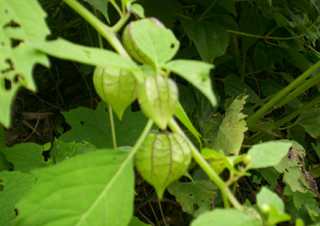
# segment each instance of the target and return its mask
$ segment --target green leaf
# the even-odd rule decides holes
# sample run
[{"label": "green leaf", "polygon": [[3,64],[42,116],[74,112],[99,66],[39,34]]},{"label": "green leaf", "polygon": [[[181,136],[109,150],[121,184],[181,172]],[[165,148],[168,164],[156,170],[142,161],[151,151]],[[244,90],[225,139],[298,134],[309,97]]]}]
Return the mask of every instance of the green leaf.
[{"label": "green leaf", "polygon": [[127,50],[131,55],[134,59],[141,63],[149,64],[154,66],[157,68],[173,58],[179,48],[179,41],[175,37],[172,31],[168,29],[159,21],[153,18],[149,18],[131,22],[125,29],[123,39]]},{"label": "green leaf", "polygon": [[308,111],[306,111],[302,114],[301,115],[298,120],[299,124],[300,125],[304,128],[309,135],[316,139],[319,138],[320,138],[320,108],[316,108]]},{"label": "green leaf", "polygon": [[53,147],[50,153],[54,163],[60,162],[64,160],[68,159],[80,154],[84,154],[88,152],[95,151],[97,150],[95,146],[89,143],[84,141],[78,142],[73,141],[71,142],[65,142],[59,139],[54,142]]},{"label": "green leaf", "polygon": [[233,161],[229,158],[221,151],[216,151],[211,149],[205,148],[201,150],[201,153],[205,159],[209,162],[212,168],[219,174],[223,172],[223,170],[227,169],[231,171],[235,170],[234,169],[233,165]]},{"label": "green leaf", "polygon": [[188,60],[173,60],[164,66],[166,69],[180,76],[189,82],[199,90],[204,95],[208,98],[212,105],[212,106],[216,106],[217,105],[217,101],[212,88],[210,76],[210,71],[213,67],[213,65],[198,61]]},{"label": "green leaf", "polygon": [[257,204],[261,211],[267,214],[269,225],[274,225],[278,223],[290,220],[290,216],[285,213],[283,201],[274,193],[264,186],[260,191],[257,196]]},{"label": "green leaf", "polygon": [[64,161],[54,166],[32,172],[32,174],[38,179],[30,192],[17,204],[19,215],[15,222],[14,226],[43,226],[44,224],[48,226],[68,226],[72,225],[83,226],[127,226],[132,216],[133,209],[134,187],[134,178],[132,160],[129,154],[120,150],[108,150],[104,149],[98,151],[86,153]]},{"label": "green leaf", "polygon": [[87,2],[91,5],[94,6],[92,7],[102,13],[103,16],[108,20],[109,20],[108,11],[108,6],[109,0],[84,0]]},{"label": "green leaf", "polygon": [[15,171],[16,170],[24,172],[27,172],[36,168],[44,167],[46,166],[51,162],[46,162],[44,158],[43,153],[44,149],[42,145],[35,144],[31,143],[24,143],[20,144],[17,144],[12,147],[3,148],[1,151],[9,162],[13,165]]},{"label": "green leaf", "polygon": [[167,125],[172,118],[175,112],[178,105],[178,90],[176,85],[174,81],[168,78],[165,78],[159,75],[160,76],[150,76],[146,78],[144,83],[139,86],[138,93],[138,99],[141,107],[146,116],[152,119],[161,129],[166,129]]},{"label": "green leaf", "polygon": [[111,67],[125,69],[129,71],[135,71],[135,72],[139,70],[138,66],[132,61],[119,55],[116,53],[111,51],[98,48],[84,46],[70,42],[66,40],[60,39],[56,39],[58,40],[48,42],[44,42],[36,44],[35,47],[42,52],[46,53],[49,55],[65,60],[69,60],[74,61],[85,64],[104,67]]},{"label": "green leaf", "polygon": [[287,141],[269,141],[271,142],[267,142],[255,145],[251,147],[248,153],[248,156],[251,157],[251,162],[249,166],[253,169],[270,167],[275,166],[280,163],[280,162],[283,158],[283,157],[287,155],[289,150],[292,145],[292,143]]},{"label": "green leaf", "polygon": [[244,106],[246,102],[246,96],[242,96],[235,99],[227,109],[224,117],[220,125],[216,136],[214,140],[213,145],[214,149],[224,151],[226,154],[237,155],[240,151],[244,138],[244,134],[247,130],[247,125],[245,119],[246,115],[242,113]]},{"label": "green leaf", "polygon": [[195,127],[185,111],[181,103],[178,103],[177,109],[176,110],[175,115],[180,122],[186,127],[197,140],[201,145],[201,135]]},{"label": "green leaf", "polygon": [[49,66],[48,60],[45,54],[38,52],[31,44],[45,41],[46,37],[50,33],[45,22],[46,15],[39,4],[37,0],[22,1],[18,0],[0,0],[0,104],[1,108],[0,121],[6,128],[10,126],[11,107],[17,92],[21,86],[32,91],[36,91],[36,85],[32,76],[32,71],[35,64],[41,64],[45,66]]},{"label": "green leaf", "polygon": [[244,226],[262,226],[262,224],[259,219],[253,217],[244,213],[244,212],[234,209],[216,209],[210,212],[207,212],[201,215],[192,222],[191,226]]},{"label": "green leaf", "polygon": [[[61,136],[60,139],[67,142],[82,142],[86,141],[94,145],[99,148],[112,147],[112,138],[111,134],[110,123],[108,117],[107,111],[104,104],[100,103],[96,109],[96,110],[91,109],[82,107],[77,108],[69,112],[65,112],[64,115],[68,124],[73,128]],[[121,146],[130,146],[134,144],[139,135],[143,129],[147,121],[141,112],[132,112],[129,108],[124,115],[121,121],[115,119],[115,125],[117,137],[118,144]]]},{"label": "green leaf", "polygon": [[197,180],[199,181],[185,182],[176,182],[169,186],[168,191],[175,197],[177,202],[181,205],[184,212],[191,214],[196,217],[206,211],[211,210],[215,200],[216,194],[215,188],[210,181],[204,180]]},{"label": "green leaf", "polygon": [[117,68],[108,67],[108,68],[97,67],[94,73],[93,82],[94,80],[94,85],[96,90],[99,95],[105,102],[110,104],[117,115],[119,119],[121,119],[125,111],[130,104],[136,99],[137,95],[137,82],[133,74],[128,71]]},{"label": "green leaf", "polygon": [[35,181],[35,179],[32,175],[24,173],[18,172],[10,172],[4,171],[0,173],[0,201],[1,205],[0,212],[0,225],[7,226],[12,226],[12,221],[16,218],[15,206],[18,201],[30,190],[32,186]]},{"label": "green leaf", "polygon": [[218,23],[213,21],[207,22],[208,21],[197,22],[192,22],[184,23],[184,28],[186,32],[189,37],[194,43],[202,59],[210,63],[214,62],[214,59],[220,56],[224,55],[229,43],[229,35],[226,31],[225,28]]},{"label": "green leaf", "polygon": [[138,219],[137,217],[133,217],[131,220],[131,223],[130,221],[129,226],[151,226],[148,224],[146,224]]},{"label": "green leaf", "polygon": [[191,150],[186,140],[178,134],[170,133],[158,133],[160,134],[151,133],[147,137],[141,147],[137,152],[135,158],[136,165],[137,169],[144,179],[154,187],[156,191],[159,198],[162,198],[165,188],[173,182],[178,179],[186,173],[189,165],[191,161]]},{"label": "green leaf", "polygon": [[130,12],[139,17],[140,18],[145,18],[145,14],[144,9],[142,5],[137,3],[133,3],[135,4],[132,4],[130,8]]}]

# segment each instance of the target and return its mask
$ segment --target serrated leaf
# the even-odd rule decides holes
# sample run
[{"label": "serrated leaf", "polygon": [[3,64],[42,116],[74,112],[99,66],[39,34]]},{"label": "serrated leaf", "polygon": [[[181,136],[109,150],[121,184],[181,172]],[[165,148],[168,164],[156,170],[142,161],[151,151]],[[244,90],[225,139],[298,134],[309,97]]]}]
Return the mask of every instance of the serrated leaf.
[{"label": "serrated leaf", "polygon": [[262,211],[267,214],[269,225],[274,225],[278,223],[290,220],[290,216],[285,213],[284,204],[282,200],[274,193],[264,186],[260,191],[257,196],[257,204],[258,206],[261,210]]},{"label": "serrated leaf", "polygon": [[192,222],[191,226],[232,226],[262,226],[262,224],[259,219],[258,219],[246,214],[243,212],[239,210],[233,209],[216,209],[210,212],[207,212],[201,215]]},{"label": "serrated leaf", "polygon": [[202,213],[206,211],[211,210],[214,204],[216,193],[215,188],[210,181],[202,180],[187,182],[176,182],[168,187],[168,191],[175,197],[177,202],[181,205],[184,212],[191,214],[195,217]]},{"label": "serrated leaf", "polygon": [[13,221],[16,217],[15,206],[18,201],[30,190],[35,181],[35,179],[32,175],[24,173],[18,172],[10,172],[4,171],[0,173],[0,201],[1,205],[0,212],[0,225],[11,226]]},{"label": "serrated leaf", "polygon": [[212,105],[212,106],[216,106],[217,105],[217,101],[214,93],[212,88],[210,76],[210,71],[213,67],[213,65],[198,61],[188,60],[173,60],[164,66],[166,69],[180,76],[189,82],[199,90],[204,95],[208,98]]},{"label": "serrated leaf", "polygon": [[42,145],[35,144],[31,143],[23,143],[21,144],[17,144],[12,147],[7,147],[0,150],[1,154],[2,152],[6,158],[13,166],[14,170],[25,172],[31,171],[32,170],[36,168],[44,167],[50,164],[50,162],[46,162],[44,158],[43,153],[44,149]]},{"label": "serrated leaf", "polygon": [[224,117],[220,125],[216,136],[214,140],[213,145],[214,149],[223,151],[229,155],[237,155],[240,151],[244,138],[244,134],[247,130],[247,125],[245,119],[246,115],[242,113],[244,106],[246,102],[246,96],[242,96],[235,99],[227,109]]},{"label": "serrated leaf", "polygon": [[289,150],[292,145],[292,143],[287,141],[271,141],[252,146],[248,152],[248,156],[251,158],[251,162],[249,166],[253,169],[270,167],[275,166],[280,163],[280,162],[283,158],[283,157],[287,155]]},{"label": "serrated leaf", "polygon": [[32,45],[32,43],[43,42],[50,33],[45,22],[46,15],[39,4],[37,0],[22,1],[18,0],[0,0],[0,104],[1,108],[0,121],[5,127],[10,127],[11,106],[16,94],[20,87],[24,87],[32,91],[36,91],[36,86],[32,76],[32,72],[34,65],[41,64],[45,66],[49,65],[46,55],[37,51]]},{"label": "serrated leaf", "polygon": [[150,133],[145,140],[141,147],[137,152],[135,156],[135,160],[137,169],[144,179],[154,187],[156,191],[159,198],[162,198],[165,189],[173,182],[178,179],[186,173],[189,165],[191,161],[191,151],[189,145],[186,140],[178,134],[170,133],[161,133],[157,134],[153,133]]},{"label": "serrated leaf", "polygon": [[136,99],[137,95],[137,82],[133,74],[128,71],[118,68],[114,68],[110,67],[106,68],[101,67],[97,67],[95,70],[93,79],[95,88],[100,97],[106,102],[110,104],[117,115],[119,119],[121,119],[125,111],[130,104]]},{"label": "serrated leaf", "polygon": [[138,99],[142,109],[146,116],[152,119],[161,129],[165,129],[168,123],[172,118],[175,112],[178,105],[178,90],[176,85],[174,81],[168,78],[165,78],[161,76],[150,76],[145,79],[144,84],[141,84],[138,90]]},{"label": "serrated leaf", "polygon": [[120,150],[110,150],[105,149],[88,153],[64,161],[54,166],[31,172],[38,179],[30,192],[17,204],[19,215],[15,222],[14,226],[43,226],[44,222],[48,226],[93,226],[126,226],[130,221],[133,211],[134,183],[132,159],[128,153]]},{"label": "serrated leaf", "polygon": [[[86,141],[94,145],[98,148],[112,147],[112,139],[109,120],[107,116],[107,111],[105,105],[101,102],[95,110],[87,108],[81,107],[64,113],[67,123],[70,123],[71,129],[60,137],[61,140],[71,142],[75,141],[80,142]],[[129,108],[124,115],[121,121],[115,119],[116,134],[120,134],[117,137],[118,144],[121,146],[129,146],[133,145],[146,124],[147,120],[141,112],[132,112]]]},{"label": "serrated leaf", "polygon": [[179,42],[174,35],[172,31],[168,29],[159,21],[153,18],[148,18],[135,21],[130,23],[125,29],[124,34],[123,40],[127,50],[132,56],[136,60],[142,63],[153,65],[156,67],[160,66],[173,58],[179,48]]},{"label": "serrated leaf", "polygon": [[214,59],[224,54],[228,46],[230,37],[225,28],[218,23],[213,20],[209,22],[205,21],[199,22],[193,22],[184,23],[183,25],[186,32],[189,37],[194,43],[202,59],[210,63],[213,63]]}]

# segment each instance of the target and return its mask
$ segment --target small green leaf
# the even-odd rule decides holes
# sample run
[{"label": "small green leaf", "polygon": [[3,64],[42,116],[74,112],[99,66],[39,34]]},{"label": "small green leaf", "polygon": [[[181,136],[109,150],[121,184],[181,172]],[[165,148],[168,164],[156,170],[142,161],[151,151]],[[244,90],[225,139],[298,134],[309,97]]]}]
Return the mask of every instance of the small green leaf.
[{"label": "small green leaf", "polygon": [[216,194],[215,188],[211,182],[206,180],[197,180],[199,181],[185,182],[175,182],[169,186],[168,190],[176,199],[182,207],[183,211],[187,213],[191,214],[195,217],[204,212],[212,209],[215,200]]},{"label": "small green leaf", "polygon": [[139,62],[152,65],[158,67],[165,63],[173,58],[179,48],[179,41],[175,37],[172,31],[168,29],[159,21],[153,18],[144,19],[132,22],[126,27],[124,33],[123,38],[126,48],[133,58]]},{"label": "small green leaf", "polygon": [[283,222],[290,220],[290,216],[285,213],[283,201],[274,193],[267,188],[263,187],[257,196],[257,204],[263,213],[267,214],[267,218],[270,225],[274,225],[278,223]]},{"label": "small green leaf", "polygon": [[193,22],[184,23],[184,27],[189,37],[194,43],[202,59],[210,63],[214,62],[214,59],[224,54],[228,46],[230,37],[225,28],[218,23],[213,20],[213,22],[198,22],[191,21]]},{"label": "small green leaf", "polygon": [[19,171],[26,172],[30,171],[36,168],[44,167],[50,164],[50,162],[46,162],[44,158],[43,153],[44,149],[42,145],[35,144],[31,143],[23,143],[21,144],[17,144],[12,147],[3,148],[1,151],[9,162],[13,165],[14,169],[15,170]]},{"label": "small green leaf", "polygon": [[206,148],[201,150],[201,153],[205,159],[209,162],[212,168],[219,174],[225,169],[227,169],[231,171],[233,170],[233,163],[230,158],[229,158],[221,151],[217,151],[210,149]]},{"label": "small green leaf", "polygon": [[176,110],[175,115],[177,118],[189,131],[197,140],[201,145],[201,135],[198,131],[193,124],[191,120],[188,116],[183,107],[181,104],[182,103],[179,103]]},{"label": "small green leaf", "polygon": [[191,226],[262,226],[262,224],[259,219],[256,218],[252,216],[248,215],[243,212],[239,210],[233,209],[216,209],[210,212],[207,212],[201,215],[192,222]]},{"label": "small green leaf", "polygon": [[247,125],[245,119],[246,115],[242,113],[244,106],[246,102],[246,96],[242,96],[244,97],[239,97],[235,99],[227,109],[225,116],[222,121],[220,125],[216,136],[213,145],[214,149],[224,151],[226,154],[237,155],[240,151],[244,138],[244,134],[247,130]]},{"label": "small green leaf", "polygon": [[101,67],[97,67],[94,73],[93,79],[95,88],[100,97],[106,102],[110,104],[117,115],[119,119],[121,119],[125,111],[130,104],[136,99],[137,95],[137,82],[133,74],[129,71],[123,70],[119,68],[114,68],[110,67],[106,68]]},{"label": "small green leaf", "polygon": [[158,133],[160,134],[151,133],[147,137],[141,147],[136,154],[135,158],[136,166],[139,172],[146,181],[152,185],[155,189],[159,198],[161,198],[163,194],[165,189],[173,182],[178,179],[186,173],[191,160],[191,151],[189,145],[185,139],[178,134],[172,133]]},{"label": "small green leaf", "polygon": [[16,203],[31,189],[35,181],[35,179],[32,175],[24,173],[18,172],[10,172],[4,171],[0,173],[0,201],[1,205],[0,212],[0,225],[7,226],[12,226],[12,221],[16,218],[15,207]]},{"label": "small green leaf", "polygon": [[74,61],[85,64],[104,67],[110,67],[125,69],[133,72],[139,70],[138,66],[132,61],[119,55],[112,51],[103,49],[84,46],[70,42],[66,40],[62,39],[58,39],[53,41],[34,44],[37,49],[50,55],[64,60],[69,60]]},{"label": "small green leaf", "polygon": [[36,226],[55,226],[59,225],[64,226],[124,226],[129,224],[133,211],[134,185],[134,176],[132,160],[128,153],[120,150],[110,150],[104,149],[80,155],[64,161],[54,166],[31,172],[37,179],[35,185],[17,205],[19,213],[14,225],[17,226],[25,226],[29,225]]},{"label": "small green leaf", "polygon": [[144,9],[142,5],[137,3],[133,3],[135,4],[132,4],[130,8],[130,12],[132,12],[132,13],[140,18],[145,18],[145,14]]},{"label": "small green leaf", "polygon": [[93,8],[97,10],[102,13],[103,16],[108,20],[109,20],[108,11],[108,6],[109,0],[84,0],[93,6]]},{"label": "small green leaf", "polygon": [[161,129],[165,129],[168,123],[172,118],[176,110],[178,103],[178,90],[176,85],[174,81],[168,78],[165,78],[161,76],[150,76],[146,78],[144,83],[140,85],[138,92],[138,99],[142,109],[144,113],[156,123]]},{"label": "small green leaf", "polygon": [[216,106],[217,105],[217,101],[212,88],[210,76],[210,71],[213,67],[213,65],[206,63],[198,61],[188,60],[173,60],[164,66],[166,69],[180,76],[189,82],[199,90],[204,95],[208,98],[212,105],[212,106]]},{"label": "small green leaf", "polygon": [[281,160],[287,155],[289,150],[292,145],[292,143],[283,141],[269,141],[271,142],[267,142],[255,145],[251,147],[248,153],[248,155],[251,159],[250,168],[256,169],[259,168],[263,168],[275,166],[280,163]]}]

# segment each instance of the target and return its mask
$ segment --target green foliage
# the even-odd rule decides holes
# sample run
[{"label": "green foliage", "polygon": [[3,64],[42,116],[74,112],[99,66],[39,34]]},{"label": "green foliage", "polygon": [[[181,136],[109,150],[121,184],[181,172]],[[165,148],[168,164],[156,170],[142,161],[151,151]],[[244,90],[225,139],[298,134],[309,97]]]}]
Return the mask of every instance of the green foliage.
[{"label": "green foliage", "polygon": [[[230,225],[249,226],[273,226],[277,225],[314,226],[320,221],[319,188],[320,163],[319,132],[320,2],[313,0],[253,0],[249,1],[173,0],[156,1],[152,0],[65,0],[61,1],[39,0],[20,1],[16,0],[0,0],[0,123],[7,129],[0,128],[0,225],[9,226],[117,226],[159,225],[226,226]],[[51,68],[36,67],[37,63],[49,66],[47,55],[54,57]],[[14,104],[19,88],[28,89],[19,93]],[[39,95],[29,93],[37,90],[38,85]],[[134,173],[134,166],[140,175]]]},{"label": "green foliage", "polygon": [[[36,182],[28,193],[21,199],[17,205],[19,214],[14,223],[15,226],[22,225],[43,225],[44,222],[49,225],[102,225],[119,225],[123,226],[128,224],[131,218],[134,193],[134,185],[132,160],[126,151],[103,149],[101,150],[76,156],[53,166],[33,171],[32,175],[36,178]],[[54,206],[59,207],[56,211]],[[80,200],[75,203],[74,200]]]}]

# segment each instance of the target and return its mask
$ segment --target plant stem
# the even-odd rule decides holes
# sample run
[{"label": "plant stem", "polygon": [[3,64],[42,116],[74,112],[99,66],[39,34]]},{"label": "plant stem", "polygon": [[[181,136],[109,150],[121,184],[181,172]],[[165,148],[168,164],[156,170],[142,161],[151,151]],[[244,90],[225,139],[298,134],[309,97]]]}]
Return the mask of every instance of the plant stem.
[{"label": "plant stem", "polygon": [[296,39],[300,38],[304,36],[303,34],[295,36],[287,37],[279,37],[264,35],[266,36],[260,35],[252,34],[239,31],[231,30],[227,30],[227,32],[237,35],[244,36],[250,38],[262,39],[267,40],[275,40],[284,41]]},{"label": "plant stem", "polygon": [[112,107],[109,103],[108,108],[108,112],[110,124],[112,137],[113,148],[117,148],[117,144],[116,131],[115,126],[113,112]]},{"label": "plant stem", "polygon": [[293,90],[295,89],[305,82],[305,81],[314,71],[318,69],[320,65],[320,61],[319,61],[302,74],[288,85],[288,86],[281,90],[276,94],[265,104],[257,111],[252,115],[248,117],[248,127],[251,128],[255,127],[255,124],[275,107],[277,103],[278,103],[285,97]]},{"label": "plant stem", "polygon": [[102,22],[88,10],[83,6],[75,0],[64,0],[64,2],[81,16],[93,27],[94,27],[101,36],[106,39],[115,50],[122,56],[128,58],[130,58],[128,54],[123,47],[121,43],[117,37],[115,32],[112,29],[112,28],[106,25]]},{"label": "plant stem", "polygon": [[119,31],[126,23],[130,17],[130,13],[126,13],[123,17],[121,17],[119,21],[111,28],[114,33],[115,31],[115,33]]},{"label": "plant stem", "polygon": [[240,210],[242,210],[243,209],[241,205],[231,192],[226,184],[212,168],[199,152],[192,142],[191,142],[181,129],[174,119],[172,119],[172,120],[169,124],[169,126],[171,130],[180,134],[183,136],[190,145],[192,153],[193,158],[202,169],[216,185],[220,190],[222,194],[223,200],[226,207],[230,206],[229,205],[228,199],[234,207]]}]

